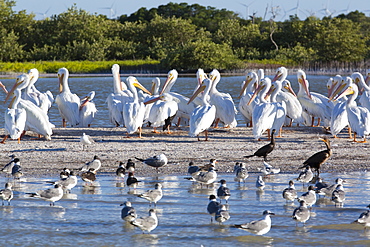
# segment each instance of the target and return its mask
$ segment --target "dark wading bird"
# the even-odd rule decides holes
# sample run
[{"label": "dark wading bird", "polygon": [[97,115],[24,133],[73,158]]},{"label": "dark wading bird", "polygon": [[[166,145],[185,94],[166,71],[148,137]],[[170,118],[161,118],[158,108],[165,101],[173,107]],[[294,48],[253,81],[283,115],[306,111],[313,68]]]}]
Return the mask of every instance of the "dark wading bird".
[{"label": "dark wading bird", "polygon": [[245,158],[254,157],[252,156],[263,157],[265,162],[266,160],[267,162],[267,155],[273,151],[275,147],[275,135],[274,135],[276,131],[274,128],[272,131],[271,138],[271,140],[269,144],[265,145],[257,150],[253,155],[244,156]]},{"label": "dark wading bird", "polygon": [[329,139],[326,137],[322,138],[320,138],[320,140],[324,141],[325,145],[326,145],[327,149],[316,153],[310,157],[304,162],[302,167],[298,168],[300,169],[309,167],[313,169],[317,172],[317,176],[319,177],[320,173],[320,168],[322,164],[323,164],[331,157],[332,153],[332,152]]}]

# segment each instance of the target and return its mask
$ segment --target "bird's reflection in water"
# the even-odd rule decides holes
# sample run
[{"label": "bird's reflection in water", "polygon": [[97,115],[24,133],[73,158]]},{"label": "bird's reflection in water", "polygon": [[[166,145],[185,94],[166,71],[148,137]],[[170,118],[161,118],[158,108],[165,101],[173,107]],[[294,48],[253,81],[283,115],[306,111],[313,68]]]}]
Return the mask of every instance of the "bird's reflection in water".
[{"label": "bird's reflection in water", "polygon": [[194,194],[198,194],[211,195],[216,193],[214,188],[213,184],[209,186],[211,188],[208,188],[197,183],[193,183],[195,184],[192,184],[189,190],[189,193]]},{"label": "bird's reflection in water", "polygon": [[4,206],[0,207],[0,212],[4,213],[5,214],[13,214],[13,207],[11,206]]},{"label": "bird's reflection in water", "polygon": [[115,185],[115,187],[125,187],[125,183],[123,182],[116,182]]},{"label": "bird's reflection in water", "polygon": [[[154,234],[140,234],[142,233],[134,235],[133,235],[131,239],[132,243],[132,246],[151,246],[158,245],[160,239],[158,235]],[[135,231],[139,231],[138,229]]]},{"label": "bird's reflection in water", "polygon": [[261,201],[262,198],[265,193],[266,192],[262,189],[257,189],[256,192],[256,200]]},{"label": "bird's reflection in water", "polygon": [[95,183],[95,185],[84,185],[82,188],[82,194],[101,194],[101,189],[100,184],[98,187]]}]

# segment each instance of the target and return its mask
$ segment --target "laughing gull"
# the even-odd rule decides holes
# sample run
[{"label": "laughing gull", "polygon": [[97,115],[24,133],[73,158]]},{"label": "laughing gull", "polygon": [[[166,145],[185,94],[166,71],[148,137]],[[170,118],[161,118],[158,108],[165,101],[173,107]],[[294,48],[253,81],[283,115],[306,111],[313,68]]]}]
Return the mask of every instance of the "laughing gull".
[{"label": "laughing gull", "polygon": [[167,164],[168,160],[165,154],[161,154],[145,159],[134,157],[138,160],[142,162],[147,165],[152,166],[150,167],[155,167],[158,173],[158,168],[163,166]]},{"label": "laughing gull", "polygon": [[297,179],[299,181],[303,183],[303,187],[305,183],[309,183],[313,178],[313,172],[311,170],[310,166],[308,166],[307,165],[306,170],[305,170],[301,172],[300,173]]},{"label": "laughing gull", "polygon": [[8,175],[10,175],[12,173],[12,169],[14,165],[14,163],[15,155],[13,154],[9,156],[11,159],[11,161],[4,166],[1,170],[3,172],[7,174]]},{"label": "laughing gull", "polygon": [[235,225],[235,227],[241,229],[246,230],[257,235],[263,235],[267,233],[268,233],[271,228],[271,220],[270,215],[275,215],[275,214],[267,210],[266,209],[263,213],[263,218],[259,220],[253,221],[252,222],[240,225]]},{"label": "laughing gull", "polygon": [[326,195],[320,191],[323,189],[329,187],[329,185],[327,183],[323,182],[322,178],[318,177],[316,182],[315,185],[315,191],[319,196],[324,195]]},{"label": "laughing gull", "polygon": [[149,216],[143,217],[138,218],[131,222],[130,223],[135,226],[140,228],[143,232],[143,233],[145,232],[149,233],[156,228],[158,224],[158,220],[154,209],[150,209],[149,212]]},{"label": "laughing gull", "polygon": [[257,189],[262,190],[263,190],[265,186],[265,181],[264,183],[263,178],[262,176],[258,176],[256,181],[256,185]]},{"label": "laughing gull", "polygon": [[69,177],[70,173],[70,170],[68,168],[64,168],[60,173],[60,177],[61,179],[65,179],[65,178]]},{"label": "laughing gull", "polygon": [[263,168],[258,168],[260,172],[266,176],[267,175],[271,175],[272,173],[272,175],[280,173],[280,168],[273,168],[273,166],[269,164],[265,161],[263,161],[263,166],[264,164]]},{"label": "laughing gull", "polygon": [[132,188],[136,189],[137,184],[142,181],[138,181],[136,177],[133,176],[135,175],[131,172],[129,172],[128,177],[126,181],[126,185],[129,186],[129,190],[132,186]]},{"label": "laughing gull", "polygon": [[316,203],[316,194],[314,190],[314,186],[310,185],[308,188],[308,191],[301,195],[298,199],[300,201],[304,200],[307,205],[307,206],[312,207],[312,205]]},{"label": "laughing gull", "polygon": [[120,178],[124,178],[125,176],[126,170],[124,166],[124,164],[125,163],[121,162],[120,161],[119,166],[116,171],[116,175]]},{"label": "laughing gull", "polygon": [[246,178],[248,178],[249,174],[246,168],[244,163],[236,163],[238,164],[234,166],[235,176],[234,181],[239,182],[244,182],[245,184]]},{"label": "laughing gull", "polygon": [[297,192],[295,188],[294,183],[291,179],[289,182],[289,187],[284,189],[282,194],[284,199],[286,199],[286,201],[294,201],[297,197]]},{"label": "laughing gull", "polygon": [[78,181],[77,177],[72,170],[67,178],[60,179],[59,181],[51,182],[47,182],[52,184],[54,185],[59,184],[60,184],[65,192],[68,193],[76,186]]},{"label": "laughing gull", "polygon": [[5,189],[1,189],[0,192],[0,199],[2,199],[2,206],[4,206],[4,201],[8,201],[8,205],[10,205],[10,201],[11,201],[13,197],[12,184],[10,183],[6,183],[5,185]]},{"label": "laughing gull", "polygon": [[155,188],[151,190],[149,190],[137,196],[139,197],[147,200],[151,203],[149,205],[150,207],[153,202],[156,208],[156,203],[161,199],[163,195],[162,189],[162,184],[158,183],[156,183],[155,186]]},{"label": "laughing gull", "polygon": [[304,226],[305,224],[305,223],[310,217],[310,212],[305,201],[303,200],[299,200],[300,206],[294,209],[292,216],[292,217],[296,222],[296,227],[298,223],[298,222],[302,222]]},{"label": "laughing gull", "polygon": [[80,174],[81,179],[85,182],[90,184],[91,186],[93,182],[96,181],[96,170],[94,168],[90,168],[89,170]]},{"label": "laughing gull", "polygon": [[226,186],[226,180],[223,179],[221,180],[220,181],[221,184],[217,191],[217,195],[220,199],[220,204],[222,201],[223,198],[226,202],[227,205],[228,203],[228,199],[229,199],[231,195],[230,193],[230,189],[227,187]]},{"label": "laughing gull", "polygon": [[226,205],[221,205],[215,214],[215,220],[220,223],[222,223],[230,219],[230,215],[226,207]]},{"label": "laughing gull", "polygon": [[370,227],[370,209],[370,204],[366,207],[369,208],[369,210],[366,211],[362,213],[361,214],[358,219],[353,222],[353,223],[357,223],[362,224],[365,226],[365,230],[368,227]]},{"label": "laughing gull", "polygon": [[335,190],[333,191],[331,200],[335,203],[335,205],[336,207],[338,202],[339,206],[339,207],[343,206],[343,203],[345,199],[345,192],[342,184],[338,184]]},{"label": "laughing gull", "polygon": [[131,160],[133,159],[128,159],[128,160],[125,167],[126,171],[129,172],[134,173],[135,169],[135,163]]},{"label": "laughing gull", "polygon": [[344,180],[340,178],[337,178],[335,181],[335,183],[329,186],[321,188],[320,190],[316,190],[316,192],[317,194],[329,197],[331,197],[333,192],[337,187],[338,185],[343,184]]},{"label": "laughing gull", "polygon": [[207,206],[207,211],[211,216],[211,224],[213,221],[213,216],[214,218],[219,209],[221,205],[220,203],[216,201],[216,196],[214,195],[210,195],[209,198],[209,202]]},{"label": "laughing gull", "polygon": [[86,164],[79,170],[83,172],[85,171],[89,171],[90,168],[92,168],[97,172],[101,167],[101,162],[100,158],[96,155],[95,155],[92,161],[86,163]]},{"label": "laughing gull", "polygon": [[20,179],[23,175],[22,169],[20,165],[19,159],[17,158],[14,159],[14,164],[12,168],[12,172],[11,173],[14,179]]},{"label": "laughing gull", "polygon": [[188,166],[188,170],[187,173],[192,176],[195,172],[199,171],[200,167],[199,169],[199,166],[194,165],[194,162],[192,161],[190,161]]},{"label": "laughing gull", "polygon": [[196,172],[193,174],[193,178],[194,178],[196,182],[200,183],[202,185],[204,184],[208,186],[208,185],[214,183],[217,178],[217,173],[215,169],[214,170],[214,166],[210,166],[208,170],[206,171],[200,170]]},{"label": "laughing gull", "polygon": [[137,216],[136,213],[135,209],[132,206],[130,201],[127,201],[122,204],[119,206],[124,206],[121,211],[121,217],[124,221],[131,222],[135,220]]},{"label": "laughing gull", "polygon": [[28,193],[26,194],[30,194],[31,197],[40,198],[46,201],[48,201],[50,202],[50,206],[54,206],[56,201],[59,201],[63,196],[63,192],[62,185],[58,184],[57,184],[53,187],[55,188],[50,188],[45,190],[41,190],[35,193]]}]

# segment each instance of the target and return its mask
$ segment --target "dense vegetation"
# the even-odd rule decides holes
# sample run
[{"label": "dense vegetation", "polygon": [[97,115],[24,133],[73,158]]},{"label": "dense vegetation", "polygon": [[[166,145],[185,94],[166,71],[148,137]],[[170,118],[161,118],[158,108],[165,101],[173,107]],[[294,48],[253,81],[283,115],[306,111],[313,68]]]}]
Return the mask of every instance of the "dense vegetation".
[{"label": "dense vegetation", "polygon": [[177,4],[171,3],[150,9],[142,8],[128,16],[124,15],[112,20],[103,15],[91,14],[74,5],[65,12],[42,20],[35,20],[35,16],[24,11],[14,12],[15,0],[0,0],[0,62],[67,61],[102,61],[125,60],[146,60],[159,62],[158,68],[168,69],[173,68],[180,70],[194,70],[200,67],[207,69],[213,68],[233,70],[245,67],[247,63],[272,60],[282,64],[293,66],[322,66],[328,64],[342,66],[355,66],[359,64],[366,64],[370,57],[370,18],[363,13],[357,11],[344,15],[319,19],[313,16],[302,20],[290,15],[290,19],[282,22],[275,21],[273,17],[265,21],[256,16],[251,20],[245,20],[232,11],[201,6],[197,4],[189,5],[185,3]]}]

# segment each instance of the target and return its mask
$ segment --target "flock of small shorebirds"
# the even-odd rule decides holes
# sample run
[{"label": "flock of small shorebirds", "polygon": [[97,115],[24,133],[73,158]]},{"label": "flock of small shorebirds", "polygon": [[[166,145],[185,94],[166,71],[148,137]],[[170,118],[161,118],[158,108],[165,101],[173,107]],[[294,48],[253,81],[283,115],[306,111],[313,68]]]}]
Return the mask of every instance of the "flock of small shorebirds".
[{"label": "flock of small shorebirds", "polygon": [[[335,205],[341,207],[345,199],[345,194],[343,186],[344,180],[338,177],[334,184],[329,185],[323,182],[319,175],[319,169],[316,177],[310,165],[305,165],[305,170],[300,173],[296,180],[305,184],[312,183],[315,179],[317,184],[308,186],[308,191],[300,195],[296,191],[293,180],[289,181],[289,187],[283,190],[282,195],[286,202],[290,202],[299,201],[299,206],[293,210],[292,218],[297,222],[304,224],[309,220],[312,207],[316,202],[316,195],[329,197]],[[156,183],[155,188],[147,191],[141,194],[134,194],[141,198],[148,200],[150,208],[148,216],[138,218],[135,210],[130,201],[127,201],[122,204],[121,218],[127,223],[135,226],[141,229],[143,233],[145,232],[149,233],[158,226],[158,219],[156,213],[156,206],[163,196],[162,186],[161,183]],[[54,206],[56,201],[59,201],[65,193],[69,193],[78,183],[78,179],[74,171],[64,168],[60,173],[60,180],[47,183],[53,184],[54,187],[32,193],[25,193],[32,197],[39,198],[44,200],[50,202],[50,206]],[[207,206],[207,211],[211,216],[211,224],[215,220],[221,224],[230,219],[228,202],[231,195],[230,189],[227,187],[226,180],[221,179],[217,193],[209,196],[209,202]],[[197,166],[192,162],[189,163],[188,172],[189,177],[184,178],[202,186],[214,186],[218,176],[216,167],[217,159],[211,159],[209,163],[203,166]],[[234,227],[248,231],[256,235],[263,235],[269,232],[271,227],[271,220],[270,216],[275,214],[268,210],[264,210],[262,219],[253,221],[245,224],[234,225]],[[135,176],[135,163],[132,159],[128,159],[127,163],[120,162],[119,166],[116,171],[116,175],[120,178],[126,178],[126,184],[130,190],[135,189],[140,182]],[[258,170],[263,174],[257,177],[256,186],[257,190],[263,191],[265,184],[264,178],[268,176],[280,173],[280,168],[275,168],[266,162],[266,158],[267,154],[261,154],[261,150],[266,149],[267,144],[248,157],[256,156],[264,158],[263,167]],[[92,185],[96,179],[96,175],[101,166],[101,162],[98,156],[94,156],[93,160],[87,163],[79,169],[79,175],[86,185]],[[19,158],[12,155],[11,160],[1,171],[13,177],[15,184],[23,175]],[[167,158],[163,153],[146,159],[134,158],[148,165],[157,169],[167,164],[168,162]],[[236,163],[233,171],[235,174],[234,181],[239,183],[245,183],[249,175],[248,171],[244,163]],[[10,206],[10,202],[13,198],[12,183],[8,181],[5,186],[5,189],[0,189],[0,197],[3,207],[6,200]],[[370,226],[370,209],[360,215],[360,217],[354,222],[366,225],[365,228]],[[226,204],[221,204],[223,199]]]}]

